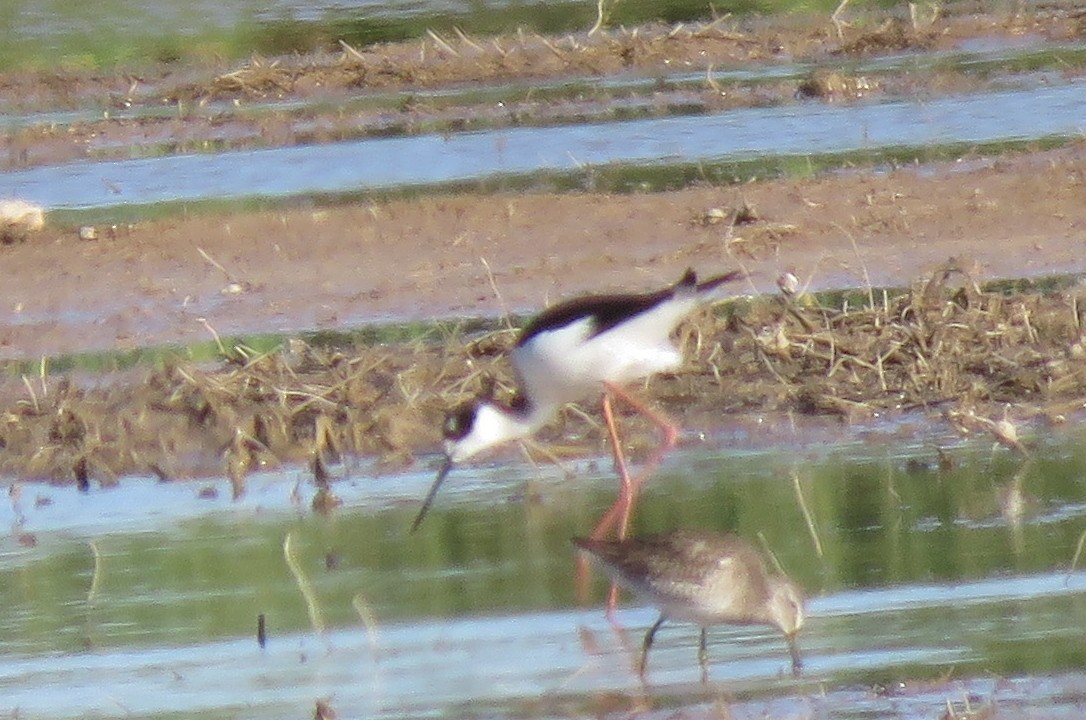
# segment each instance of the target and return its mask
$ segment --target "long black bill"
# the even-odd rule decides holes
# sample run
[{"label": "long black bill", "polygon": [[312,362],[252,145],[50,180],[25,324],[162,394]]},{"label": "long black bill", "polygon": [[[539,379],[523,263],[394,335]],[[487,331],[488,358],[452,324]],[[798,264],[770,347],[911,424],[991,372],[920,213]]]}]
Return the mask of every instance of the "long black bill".
[{"label": "long black bill", "polygon": [[453,467],[453,462],[450,457],[446,457],[411,527],[410,532],[413,533],[417,530],[426,516],[431,505],[441,485]]}]

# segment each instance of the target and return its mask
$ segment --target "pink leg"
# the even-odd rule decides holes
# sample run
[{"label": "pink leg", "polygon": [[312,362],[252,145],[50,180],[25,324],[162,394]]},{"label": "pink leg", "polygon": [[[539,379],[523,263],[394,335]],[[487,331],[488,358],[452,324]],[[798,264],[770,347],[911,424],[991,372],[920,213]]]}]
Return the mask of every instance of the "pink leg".
[{"label": "pink leg", "polygon": [[[620,489],[616,501],[599,522],[590,537],[598,539],[605,535],[613,521],[611,518],[617,510],[624,521],[618,526],[617,535],[619,540],[624,540],[627,534],[630,511],[634,498],[634,488],[618,436],[609,394],[605,391],[602,396],[603,413],[611,440],[614,459],[620,476]],[[618,586],[613,581],[609,588],[606,615],[611,625],[617,629],[621,628],[615,615],[617,604]]]},{"label": "pink leg", "polygon": [[[601,399],[602,412],[611,439],[614,461],[620,476],[619,494],[615,502],[602,517],[590,534],[591,539],[600,539],[606,536],[620,514],[626,521],[618,529],[618,540],[625,539],[630,512],[629,507],[633,499],[632,493],[633,485],[617,434],[611,403],[609,395],[605,392]],[[578,559],[578,587],[581,597],[587,597],[588,567],[587,557],[582,554]],[[614,617],[614,611],[617,604],[617,585],[612,583],[608,596],[607,615],[613,626],[619,627]]]},{"label": "pink leg", "polygon": [[[663,443],[646,462],[639,475],[635,478],[630,477],[624,460],[617,462],[622,482],[619,500],[602,517],[593,534],[594,539],[597,533],[602,534],[618,521],[618,539],[625,539],[634,503],[642,484],[655,470],[668,452],[676,445],[679,431],[677,425],[665,415],[650,408],[628,392],[608,381],[603,384],[608,392],[623,400],[635,410],[650,419],[660,430],[663,436]],[[612,418],[609,422],[609,429],[616,458],[622,458],[619,442]]]},{"label": "pink leg", "polygon": [[[615,502],[600,519],[590,536],[594,539],[600,539],[617,523],[617,537],[620,541],[626,538],[635,500],[642,484],[662,461],[667,452],[675,446],[678,438],[678,427],[670,418],[650,408],[629,393],[612,383],[604,382],[605,390],[602,402],[603,413],[611,441],[614,458],[620,477],[620,492]],[[662,444],[646,463],[636,479],[630,476],[616,428],[610,401],[610,393],[622,399],[636,411],[644,415],[660,428],[663,438]],[[614,616],[617,600],[617,587],[613,582],[608,595],[607,616],[613,626],[619,627]],[[584,570],[584,582],[587,587],[587,570]]]},{"label": "pink leg", "polygon": [[[634,483],[629,473],[628,467],[620,444],[609,394],[604,393],[602,397],[602,406],[603,414],[611,442],[615,465],[620,477],[620,485],[618,497],[610,509],[606,512],[590,535],[591,539],[600,539],[605,536],[615,523],[616,515],[628,520],[629,514],[629,506],[633,500]],[[627,532],[628,522],[623,522],[617,529],[617,539],[624,540]]]}]

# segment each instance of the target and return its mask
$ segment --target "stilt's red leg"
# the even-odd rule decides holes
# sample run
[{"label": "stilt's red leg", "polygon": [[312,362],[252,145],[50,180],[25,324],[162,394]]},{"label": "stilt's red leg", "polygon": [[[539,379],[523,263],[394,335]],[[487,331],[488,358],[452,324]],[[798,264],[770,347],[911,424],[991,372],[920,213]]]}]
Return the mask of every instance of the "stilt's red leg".
[{"label": "stilt's red leg", "polygon": [[[614,460],[620,479],[619,493],[614,504],[606,511],[590,534],[591,539],[599,539],[605,536],[617,525],[616,531],[617,539],[625,539],[631,519],[633,506],[640,487],[662,461],[667,452],[675,446],[678,436],[678,426],[665,415],[653,410],[627,392],[612,383],[604,382],[605,391],[601,401],[602,411],[611,441]],[[663,443],[650,458],[636,479],[631,478],[616,428],[610,396],[612,394],[624,401],[636,411],[644,415],[658,426],[663,436]],[[577,590],[582,600],[588,596],[588,558],[582,553],[577,562]],[[609,621],[616,630],[622,630],[615,617],[617,602],[617,585],[612,583],[609,591],[606,614]]]},{"label": "stilt's red leg", "polygon": [[[611,442],[615,465],[620,477],[620,484],[618,496],[615,502],[601,518],[590,535],[594,539],[599,539],[605,536],[619,517],[629,518],[628,508],[633,498],[633,484],[621,446],[615,422],[609,394],[603,393],[602,401],[603,414]],[[617,539],[622,540],[626,538],[627,524],[620,524],[617,530]]]},{"label": "stilt's red leg", "polygon": [[629,501],[620,520],[620,537],[624,537],[636,498],[642,484],[655,470],[666,455],[677,443],[679,431],[677,424],[661,412],[654,410],[628,392],[606,381],[605,386],[609,392],[625,402],[635,410],[650,419],[661,430],[663,442],[646,462],[637,477],[629,480]]},{"label": "stilt's red leg", "polygon": [[668,451],[676,445],[679,431],[678,426],[667,416],[650,408],[626,391],[610,383],[604,383],[607,390],[647,417],[660,428],[663,438],[661,445],[648,460],[637,477],[631,477],[623,455],[608,396],[604,395],[604,414],[612,444],[612,448],[621,483],[619,497],[601,518],[590,536],[596,539],[605,536],[608,530],[617,525],[617,539],[624,539],[627,534],[633,507],[640,487],[662,461]]},{"label": "stilt's red leg", "polygon": [[[652,409],[629,393],[616,385],[605,381],[605,391],[602,401],[603,415],[608,428],[616,467],[620,476],[620,490],[616,501],[604,514],[590,535],[594,539],[601,539],[617,524],[616,535],[619,540],[625,539],[631,519],[633,507],[642,484],[652,474],[668,452],[677,442],[679,430],[677,425],[665,415]],[[622,400],[656,424],[663,436],[663,442],[646,463],[637,478],[631,477],[623,454],[614,419],[610,399],[611,394]],[[612,625],[619,627],[614,615],[617,604],[617,585],[611,584],[607,604],[607,616]],[[578,570],[583,586],[587,589],[587,570]]]},{"label": "stilt's red leg", "polygon": [[[620,517],[625,520],[618,529],[618,540],[625,539],[630,513],[629,507],[633,499],[633,486],[617,433],[610,397],[605,391],[601,400],[602,411],[611,441],[614,461],[620,477],[620,486],[618,496],[615,502],[605,513],[590,534],[591,539],[599,539],[605,537]],[[588,558],[582,554],[578,559],[577,586],[582,597],[587,597],[588,567]],[[612,583],[608,596],[607,615],[612,624],[618,625],[614,618],[614,611],[617,604],[617,585]]]}]

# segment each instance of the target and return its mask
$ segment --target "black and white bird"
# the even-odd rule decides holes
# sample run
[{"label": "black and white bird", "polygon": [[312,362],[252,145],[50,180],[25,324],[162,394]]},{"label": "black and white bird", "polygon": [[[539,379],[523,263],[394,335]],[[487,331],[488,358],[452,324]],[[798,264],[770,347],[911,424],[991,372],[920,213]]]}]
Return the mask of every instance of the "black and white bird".
[{"label": "black and white bird", "polygon": [[640,481],[630,477],[615,428],[610,396],[617,396],[660,427],[665,441],[647,463],[641,477],[646,477],[678,439],[677,425],[624,390],[621,385],[659,373],[679,369],[684,357],[670,337],[680,322],[697,309],[721,298],[721,286],[746,276],[738,270],[699,282],[694,271],[689,269],[677,283],[661,290],[644,294],[601,295],[577,298],[556,305],[539,314],[523,329],[510,356],[520,389],[508,405],[486,396],[449,412],[443,428],[445,460],[411,528],[418,528],[451,468],[482,451],[505,442],[528,437],[553,418],[563,404],[579,401],[602,390],[602,406],[621,483],[620,496],[599,522],[591,537],[599,537],[617,525],[619,539],[625,536],[634,499]]}]

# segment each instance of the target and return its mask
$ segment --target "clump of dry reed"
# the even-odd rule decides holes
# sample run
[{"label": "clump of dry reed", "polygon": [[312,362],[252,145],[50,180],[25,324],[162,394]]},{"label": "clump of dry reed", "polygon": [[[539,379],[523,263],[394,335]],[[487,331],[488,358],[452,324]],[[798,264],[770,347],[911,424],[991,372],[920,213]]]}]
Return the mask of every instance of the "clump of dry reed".
[{"label": "clump of dry reed", "polygon": [[[75,483],[110,482],[124,473],[151,472],[162,478],[227,474],[239,494],[250,471],[283,463],[308,464],[325,495],[319,499],[324,510],[336,506],[328,487],[327,463],[347,456],[375,456],[388,463],[407,464],[418,454],[438,450],[444,411],[488,388],[501,395],[513,391],[513,381],[506,357],[516,333],[505,329],[475,338],[451,337],[358,348],[349,353],[313,348],[295,340],[277,352],[259,355],[240,347],[225,352],[223,361],[213,366],[178,361],[148,372],[138,381],[102,383],[80,388],[70,379],[27,381],[23,395],[0,412],[0,473]],[[860,419],[895,411],[934,410],[961,428],[998,429],[998,415],[1058,420],[1086,405],[1086,350],[1078,298],[1073,292],[1001,294],[982,290],[953,263],[897,295],[869,292],[859,306],[824,307],[811,297],[785,294],[737,301],[717,313],[702,316],[688,327],[688,366],[678,375],[654,379],[646,388],[650,399],[675,416],[696,415],[702,423],[734,413],[786,411]],[[598,441],[598,430],[586,433],[591,442]]]},{"label": "clump of dry reed", "polygon": [[[852,417],[923,408],[948,410],[1014,404],[1032,413],[1045,413],[1053,417],[1081,408],[1086,400],[1086,358],[1078,299],[1073,293],[1023,293],[1012,295],[982,291],[954,262],[897,295],[869,293],[860,307],[823,308],[810,298],[781,297],[757,300],[702,329],[696,382],[720,387],[726,408],[786,409],[806,413]],[[699,388],[692,394],[706,396],[710,392]]]}]

